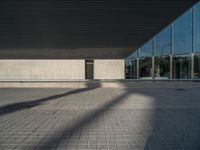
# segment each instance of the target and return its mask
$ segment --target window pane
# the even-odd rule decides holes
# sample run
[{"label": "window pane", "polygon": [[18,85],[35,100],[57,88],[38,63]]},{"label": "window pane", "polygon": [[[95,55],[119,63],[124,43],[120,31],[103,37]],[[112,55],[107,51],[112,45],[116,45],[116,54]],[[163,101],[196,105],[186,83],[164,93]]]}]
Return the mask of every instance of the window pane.
[{"label": "window pane", "polygon": [[195,40],[195,46],[194,47],[195,51],[200,51],[200,1],[195,7],[195,34],[194,32]]},{"label": "window pane", "polygon": [[174,39],[173,44],[174,42],[174,52],[175,54],[188,53],[192,52],[192,13],[191,9],[188,11],[176,21],[175,20],[173,31]]},{"label": "window pane", "polygon": [[157,35],[155,39],[156,40],[155,51],[155,56],[170,55],[171,47],[171,30],[170,26],[166,28]]},{"label": "window pane", "polygon": [[191,57],[189,56],[174,56],[173,59],[173,78],[176,79],[190,79],[191,77]]},{"label": "window pane", "polygon": [[140,48],[140,57],[147,57],[152,56],[153,50],[153,41],[151,40],[149,41]]},{"label": "window pane", "polygon": [[139,62],[140,68],[140,78],[145,79],[153,79],[151,78],[152,76],[152,58],[151,57],[147,57],[145,58],[141,58]]},{"label": "window pane", "polygon": [[164,57],[155,57],[155,78],[158,79],[169,79],[170,73],[170,57],[168,56]]},{"label": "window pane", "polygon": [[194,79],[200,79],[200,55],[195,55],[194,58]]},{"label": "window pane", "polygon": [[137,79],[137,60],[129,60],[127,61],[126,62],[126,79]]},{"label": "window pane", "polygon": [[137,51],[135,51],[135,52],[131,54],[129,58],[132,59],[136,59],[137,57]]}]

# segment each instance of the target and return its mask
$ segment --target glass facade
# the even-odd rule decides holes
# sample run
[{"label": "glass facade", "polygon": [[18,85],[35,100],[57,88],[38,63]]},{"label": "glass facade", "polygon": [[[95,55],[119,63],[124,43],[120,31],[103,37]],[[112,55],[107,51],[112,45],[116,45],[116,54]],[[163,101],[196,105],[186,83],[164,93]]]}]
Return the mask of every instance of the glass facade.
[{"label": "glass facade", "polygon": [[194,56],[194,79],[200,79],[200,54],[198,54]]},{"label": "glass facade", "polygon": [[143,45],[126,59],[126,78],[129,79],[200,79],[200,1],[194,7],[190,9],[168,26]]},{"label": "glass facade", "polygon": [[194,45],[194,51],[196,52],[200,52],[200,1],[194,8],[194,38],[195,36],[194,41],[195,44]]},{"label": "glass facade", "polygon": [[182,55],[184,56],[174,56],[173,59],[173,78],[176,79],[190,79],[191,77],[191,58],[190,56],[186,56]]},{"label": "glass facade", "polygon": [[172,28],[168,27],[161,32],[155,37],[155,56],[157,56],[170,55],[171,51],[171,29]]},{"label": "glass facade", "polygon": [[126,78],[129,79],[137,79],[137,60],[135,59],[136,60],[131,60],[126,62]]},{"label": "glass facade", "polygon": [[155,57],[155,79],[169,79],[170,77],[170,58],[169,56],[165,56],[163,57]]},{"label": "glass facade", "polygon": [[191,53],[192,51],[192,10],[189,10],[182,16],[175,21],[173,25],[173,44],[174,48],[173,50],[174,54]]},{"label": "glass facade", "polygon": [[153,55],[153,40],[148,41],[145,45],[144,45],[140,48],[139,55],[141,57],[149,57]]},{"label": "glass facade", "polygon": [[150,79],[152,76],[152,58],[150,57],[144,57],[146,58],[141,58],[139,61],[139,68],[140,68],[139,72],[140,78],[145,79]]}]

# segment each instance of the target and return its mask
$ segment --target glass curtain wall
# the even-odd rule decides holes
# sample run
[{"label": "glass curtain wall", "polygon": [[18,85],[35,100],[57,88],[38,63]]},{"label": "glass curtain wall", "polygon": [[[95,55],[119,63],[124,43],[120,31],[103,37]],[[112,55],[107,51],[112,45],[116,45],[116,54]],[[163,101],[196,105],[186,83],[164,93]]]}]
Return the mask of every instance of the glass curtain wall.
[{"label": "glass curtain wall", "polygon": [[196,54],[194,57],[194,79],[199,79],[200,77],[200,54]]},{"label": "glass curtain wall", "polygon": [[182,16],[175,21],[173,25],[173,50],[174,54],[190,54],[192,51],[192,30],[192,10],[189,10]]},{"label": "glass curtain wall", "polygon": [[171,26],[169,26],[166,28],[155,37],[155,56],[166,56],[171,54],[171,49],[172,45],[171,40],[172,40],[171,35]]},{"label": "glass curtain wall", "polygon": [[194,54],[195,52],[194,57],[194,79],[200,79],[200,1],[194,8]]},{"label": "glass curtain wall", "polygon": [[137,50],[136,52],[129,56],[128,61],[125,62],[126,67],[125,68],[126,79],[137,79]]},{"label": "glass curtain wall", "polygon": [[130,60],[126,62],[126,79],[137,79],[137,60],[135,59],[131,60]]},{"label": "glass curtain wall", "polygon": [[[126,66],[127,76],[133,79],[193,79],[200,79],[200,2],[199,2],[186,12],[167,27],[147,42],[136,51],[138,58],[137,56],[138,62],[135,57],[134,59],[129,57],[126,60]],[[132,65],[132,70],[127,68],[131,68]],[[137,74],[139,75],[137,78]]]},{"label": "glass curtain wall", "polygon": [[200,52],[200,1],[194,8],[194,51],[196,52]]},{"label": "glass curtain wall", "polygon": [[155,57],[155,79],[169,79],[170,77],[170,57],[168,56],[163,56],[161,57]]},{"label": "glass curtain wall", "polygon": [[146,58],[142,58],[139,60],[139,64],[140,70],[139,71],[139,75],[141,79],[152,79],[152,58],[150,57],[144,57]]},{"label": "glass curtain wall", "polygon": [[186,55],[184,56],[185,55],[180,56],[182,55],[178,56],[174,56],[173,59],[173,78],[176,79],[190,79],[191,77],[191,57]]},{"label": "glass curtain wall", "polygon": [[188,11],[182,16],[175,21],[173,25],[173,47],[174,45],[173,54],[176,56],[173,56],[173,78],[176,79],[191,79],[191,56],[193,44],[192,41],[192,31],[193,33],[192,24],[192,9],[191,9]]},{"label": "glass curtain wall", "polygon": [[142,79],[152,79],[152,64],[153,48],[153,40],[151,40],[149,41],[140,48],[139,54],[140,58],[139,63],[139,77]]},{"label": "glass curtain wall", "polygon": [[166,28],[155,37],[155,70],[155,79],[169,79],[170,77],[170,59],[169,55],[171,54],[171,49],[172,45],[171,42],[171,27],[169,26]]}]

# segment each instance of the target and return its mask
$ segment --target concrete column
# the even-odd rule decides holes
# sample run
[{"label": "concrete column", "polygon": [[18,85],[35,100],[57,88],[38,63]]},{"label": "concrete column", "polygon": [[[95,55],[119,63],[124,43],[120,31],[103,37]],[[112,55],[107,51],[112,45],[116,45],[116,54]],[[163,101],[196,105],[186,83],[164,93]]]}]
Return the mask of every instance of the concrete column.
[{"label": "concrete column", "polygon": [[137,58],[137,79],[139,79],[139,70],[140,72],[139,66],[140,68],[139,63],[139,58]]},{"label": "concrete column", "polygon": [[155,80],[155,57],[153,55],[152,60],[152,79]]},{"label": "concrete column", "polygon": [[170,55],[170,79],[173,79],[173,57],[174,56]]},{"label": "concrete column", "polygon": [[194,53],[192,53],[191,60],[191,79],[194,79]]}]

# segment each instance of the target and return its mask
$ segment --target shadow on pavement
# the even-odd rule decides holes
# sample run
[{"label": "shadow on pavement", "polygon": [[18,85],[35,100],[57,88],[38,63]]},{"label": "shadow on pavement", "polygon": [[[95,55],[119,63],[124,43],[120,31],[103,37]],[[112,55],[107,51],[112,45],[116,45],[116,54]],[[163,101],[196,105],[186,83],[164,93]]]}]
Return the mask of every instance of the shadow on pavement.
[{"label": "shadow on pavement", "polygon": [[90,91],[88,90],[93,90],[97,88],[100,88],[101,86],[100,82],[91,83],[89,82],[87,83],[86,81],[86,88],[83,88],[77,89],[67,92],[60,94],[54,95],[47,97],[35,100],[28,101],[15,103],[10,104],[3,106],[0,107],[0,115],[3,115],[12,113],[26,109],[32,108],[36,106],[41,105],[45,102],[55,100],[59,98],[71,95],[80,93]]},{"label": "shadow on pavement", "polygon": [[153,114],[152,118],[149,118],[149,122],[150,122],[153,129],[151,133],[147,139],[145,145],[144,150],[199,150],[200,148],[200,103],[199,99],[200,95],[199,92],[199,88],[183,88],[184,90],[177,89],[174,87],[170,88],[159,89],[159,93],[156,89],[148,89],[143,92],[142,90],[137,90],[134,92],[150,96],[154,98]]},{"label": "shadow on pavement", "polygon": [[200,149],[200,143],[199,145],[200,135],[200,101],[198,101],[199,93],[198,94],[199,88],[194,88],[193,91],[194,93],[192,97],[189,91],[185,90],[177,90],[174,88],[167,88],[159,89],[159,93],[154,87],[154,89],[148,88],[143,91],[143,89],[135,89],[127,88],[124,93],[108,102],[99,108],[92,112],[87,116],[76,122],[69,127],[66,126],[66,128],[60,129],[61,133],[56,136],[45,139],[45,144],[41,145],[38,145],[37,149],[41,150],[46,149],[56,149],[62,139],[68,137],[69,141],[71,136],[84,127],[91,123],[99,117],[103,117],[103,113],[124,101],[130,94],[138,94],[151,97],[153,98],[155,102],[153,107],[151,108],[153,112],[153,116],[149,118],[146,118],[148,123],[150,123],[153,129],[146,140],[142,145],[144,150],[192,150],[196,150]]},{"label": "shadow on pavement", "polygon": [[57,134],[62,136],[55,136],[46,140],[45,143],[46,144],[41,145],[39,144],[36,149],[40,150],[49,149],[56,149],[59,143],[63,138],[68,137],[68,140],[70,140],[70,136],[71,136],[81,129],[82,129],[83,126],[86,126],[92,122],[97,118],[99,117],[103,117],[103,115],[101,115],[116,105],[124,101],[129,94],[131,92],[127,90],[122,94],[116,98],[111,100],[105,104],[100,107],[100,108],[95,110],[95,111],[90,113],[90,115],[83,117],[78,121],[73,124],[72,124],[70,128],[66,126],[67,127],[63,129],[59,129],[63,132],[61,134]]},{"label": "shadow on pavement", "polygon": [[[110,109],[121,103],[131,94],[139,94],[139,95],[151,97],[154,101],[152,106],[143,107],[141,104],[141,108],[135,108],[141,110],[139,111],[144,111],[148,109],[153,112],[151,117],[145,119],[145,123],[149,123],[152,129],[145,140],[145,142],[141,145],[144,146],[140,149],[149,150],[200,150],[200,102],[199,98],[200,96],[199,92],[200,88],[190,88],[184,87],[175,89],[175,87],[167,88],[147,88],[126,88],[122,94],[106,103],[99,108],[92,111],[78,121],[68,126],[67,125],[60,129],[59,130],[60,133],[56,134],[55,136],[46,138],[44,143],[42,144],[39,143],[36,149],[42,150],[47,149],[56,149],[62,139],[68,137],[67,141],[70,140],[70,137],[85,126],[87,126],[98,118],[103,117],[103,113],[107,112]],[[98,88],[101,85],[97,84],[94,86],[89,85],[84,89],[79,89],[69,92],[52,96],[38,100],[36,100],[29,102],[23,107],[24,104],[16,104],[5,106],[0,108],[0,112],[2,113],[4,109],[12,111],[10,113],[20,110],[25,109],[30,107],[27,106],[33,107],[47,101],[72,94],[74,94]],[[20,107],[16,110],[9,109],[15,106]],[[133,103],[137,99],[132,99]],[[134,127],[134,125],[130,127]],[[134,138],[134,136],[130,139]]]}]

